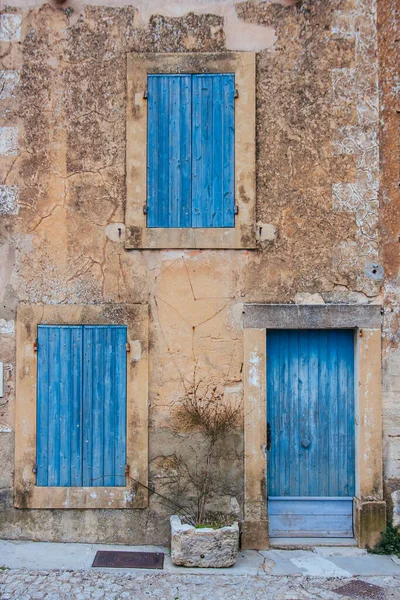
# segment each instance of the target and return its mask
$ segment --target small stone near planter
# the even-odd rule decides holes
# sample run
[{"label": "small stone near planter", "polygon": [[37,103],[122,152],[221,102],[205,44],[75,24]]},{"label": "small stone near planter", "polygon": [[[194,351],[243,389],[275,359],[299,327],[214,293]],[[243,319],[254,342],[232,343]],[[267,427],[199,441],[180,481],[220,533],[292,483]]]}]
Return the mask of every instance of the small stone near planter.
[{"label": "small stone near planter", "polygon": [[182,523],[181,519],[177,515],[170,516],[171,530],[171,556],[173,564],[182,566],[193,567],[209,567],[213,568],[230,567],[235,563],[237,557],[239,537],[239,529],[237,521],[231,526],[226,526],[218,529],[208,528],[196,528],[190,525]]}]

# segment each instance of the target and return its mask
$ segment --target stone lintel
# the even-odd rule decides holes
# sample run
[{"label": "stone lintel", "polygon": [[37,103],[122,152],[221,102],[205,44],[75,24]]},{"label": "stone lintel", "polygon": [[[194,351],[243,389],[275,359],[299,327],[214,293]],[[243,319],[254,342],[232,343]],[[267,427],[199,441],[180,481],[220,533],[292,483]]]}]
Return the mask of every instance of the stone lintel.
[{"label": "stone lintel", "polygon": [[246,303],[244,307],[244,315],[243,320],[245,328],[286,329],[349,328],[359,328],[380,329],[382,321],[381,307],[377,305],[320,304],[316,305],[280,304]]}]

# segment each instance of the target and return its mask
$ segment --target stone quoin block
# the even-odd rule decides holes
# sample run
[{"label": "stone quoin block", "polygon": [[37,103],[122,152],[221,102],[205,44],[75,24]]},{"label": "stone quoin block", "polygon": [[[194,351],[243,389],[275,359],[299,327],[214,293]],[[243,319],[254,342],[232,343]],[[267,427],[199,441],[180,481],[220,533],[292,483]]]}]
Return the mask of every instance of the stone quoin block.
[{"label": "stone quoin block", "polygon": [[18,128],[13,126],[11,127],[0,127],[0,155],[5,156],[12,156],[18,154]]},{"label": "stone quoin block", "polygon": [[4,14],[0,16],[0,42],[16,42],[20,40],[21,34],[21,16],[17,14]]},{"label": "stone quoin block", "polygon": [[14,94],[15,89],[19,82],[20,78],[19,71],[15,70],[2,70],[0,73],[0,100],[6,99],[12,97]]},{"label": "stone quoin block", "polygon": [[17,214],[18,210],[18,186],[14,185],[9,186],[7,185],[0,185],[0,214],[5,215],[10,214]]}]

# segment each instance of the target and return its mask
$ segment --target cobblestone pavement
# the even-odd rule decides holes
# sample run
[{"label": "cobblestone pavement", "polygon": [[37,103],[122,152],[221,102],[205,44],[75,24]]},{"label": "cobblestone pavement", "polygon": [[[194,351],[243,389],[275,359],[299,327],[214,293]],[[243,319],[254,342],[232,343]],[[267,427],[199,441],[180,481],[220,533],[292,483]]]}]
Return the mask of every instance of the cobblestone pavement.
[{"label": "cobblestone pavement", "polygon": [[[184,575],[127,573],[104,571],[32,571],[20,569],[4,570],[0,571],[0,600],[114,600],[118,599],[187,600],[237,600],[241,599],[262,600],[353,600],[361,596],[344,596],[337,594],[334,590],[354,580],[339,578],[314,578],[302,576],[281,577],[269,576]],[[400,599],[400,576],[387,576],[385,577],[363,577],[362,580],[382,588],[376,590],[376,595],[364,595],[360,597],[378,600]]]}]

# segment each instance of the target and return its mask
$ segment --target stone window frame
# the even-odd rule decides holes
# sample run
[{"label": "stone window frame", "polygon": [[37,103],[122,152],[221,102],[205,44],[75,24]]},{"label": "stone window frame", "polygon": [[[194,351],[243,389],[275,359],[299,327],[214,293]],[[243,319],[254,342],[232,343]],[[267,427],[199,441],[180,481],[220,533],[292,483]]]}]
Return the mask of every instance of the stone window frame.
[{"label": "stone window frame", "polygon": [[266,344],[269,329],[335,329],[346,328],[355,330],[355,397],[356,489],[353,514],[354,535],[359,547],[373,546],[378,540],[386,522],[386,507],[383,496],[381,358],[382,354],[381,333],[382,320],[381,307],[377,305],[282,305],[250,303],[244,305],[243,319],[244,335],[244,472],[245,487],[244,518],[242,533],[242,548],[260,549],[269,547],[267,495],[266,414],[267,404],[266,387],[267,367]]},{"label": "stone window frame", "polygon": [[[125,249],[256,249],[256,196],[255,173],[255,85],[256,79],[255,52],[230,52],[228,53],[155,53],[151,54],[132,53],[127,55],[127,109],[126,132],[126,205],[125,218],[126,232]],[[147,202],[147,101],[145,97],[147,86],[147,75],[151,73],[164,74],[199,73],[229,73],[235,73],[235,86],[238,91],[238,96],[235,100],[235,204],[238,208],[238,212],[235,216],[235,228],[148,228],[146,215],[143,209]]]},{"label": "stone window frame", "polygon": [[[16,407],[15,416],[15,463],[14,506],[18,508],[83,509],[146,508],[148,504],[148,460],[148,306],[137,304],[105,304],[101,305],[64,305],[60,306],[38,305],[20,305],[17,310],[16,336],[17,346]],[[127,325],[127,337],[130,349],[127,353],[127,458],[128,472],[125,486],[81,487],[36,486],[35,464],[36,459],[37,355],[35,348],[39,324],[75,325],[79,324],[110,325]],[[145,485],[135,484],[128,475]]]}]

